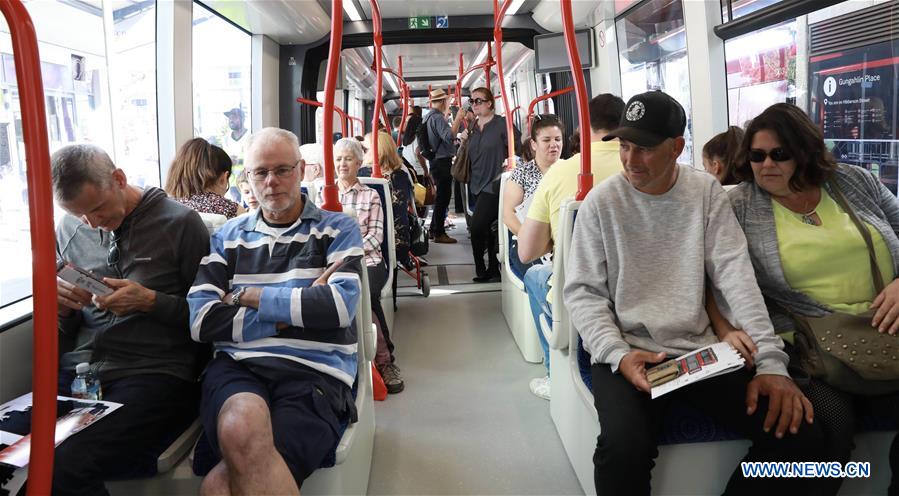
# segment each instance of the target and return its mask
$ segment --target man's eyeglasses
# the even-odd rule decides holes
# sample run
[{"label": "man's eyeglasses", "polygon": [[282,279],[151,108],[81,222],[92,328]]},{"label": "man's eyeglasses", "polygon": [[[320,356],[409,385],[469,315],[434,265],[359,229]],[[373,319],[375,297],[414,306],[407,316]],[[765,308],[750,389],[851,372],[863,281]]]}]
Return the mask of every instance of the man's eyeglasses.
[{"label": "man's eyeglasses", "polygon": [[271,170],[262,168],[253,170],[246,172],[249,178],[256,182],[264,182],[270,173],[274,174],[277,178],[282,179],[289,177],[293,172],[297,165],[293,166],[282,166]]},{"label": "man's eyeglasses", "polygon": [[110,237],[110,244],[108,253],[107,258],[107,267],[114,267],[118,265],[119,259],[119,249],[117,243],[117,236],[114,230],[109,233]]},{"label": "man's eyeglasses", "polygon": [[469,99],[469,102],[474,105],[480,105],[489,102],[490,100],[478,98],[473,98]]},{"label": "man's eyeglasses", "polygon": [[750,162],[759,163],[764,162],[769,155],[774,162],[781,162],[789,160],[792,158],[789,152],[784,149],[779,147],[768,152],[758,149],[750,149],[748,156]]}]

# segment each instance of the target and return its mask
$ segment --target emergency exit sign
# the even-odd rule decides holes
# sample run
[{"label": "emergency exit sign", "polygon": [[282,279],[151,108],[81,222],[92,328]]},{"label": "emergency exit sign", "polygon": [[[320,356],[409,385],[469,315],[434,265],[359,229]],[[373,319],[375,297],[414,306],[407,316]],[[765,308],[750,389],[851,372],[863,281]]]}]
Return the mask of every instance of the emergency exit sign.
[{"label": "emergency exit sign", "polygon": [[408,23],[409,29],[429,29],[433,27],[432,20],[431,16],[418,16],[408,18]]}]

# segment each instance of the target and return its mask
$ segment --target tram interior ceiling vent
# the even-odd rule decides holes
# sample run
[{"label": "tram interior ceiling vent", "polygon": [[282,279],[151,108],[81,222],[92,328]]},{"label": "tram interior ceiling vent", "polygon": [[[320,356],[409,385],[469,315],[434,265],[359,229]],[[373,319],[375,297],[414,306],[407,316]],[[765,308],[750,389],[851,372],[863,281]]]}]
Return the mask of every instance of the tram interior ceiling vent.
[{"label": "tram interior ceiling vent", "polygon": [[899,0],[894,0],[813,24],[809,25],[810,39],[810,56],[814,56],[871,45],[883,42],[888,42],[899,38]]}]

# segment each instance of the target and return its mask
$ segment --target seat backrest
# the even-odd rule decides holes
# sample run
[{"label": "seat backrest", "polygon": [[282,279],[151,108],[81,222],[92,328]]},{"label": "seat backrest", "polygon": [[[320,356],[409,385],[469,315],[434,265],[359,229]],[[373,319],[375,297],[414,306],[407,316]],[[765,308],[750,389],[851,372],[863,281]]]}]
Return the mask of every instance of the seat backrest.
[{"label": "seat backrest", "polygon": [[506,184],[512,172],[505,172],[501,175],[499,195],[499,210],[498,214],[499,230],[499,257],[503,265],[509,267],[509,257],[508,248],[510,244],[511,237],[511,233],[504,222],[503,209],[503,202],[506,189]]},{"label": "seat backrest", "polygon": [[[381,253],[386,263],[388,270],[388,274],[387,281],[392,281],[396,263],[396,249],[392,197],[389,180],[381,178],[361,177],[359,179],[360,183],[377,191],[380,197],[382,209],[384,213],[384,235],[381,245]],[[386,296],[392,293],[392,284],[385,284],[385,288],[382,291],[382,296]]]},{"label": "seat backrest", "polygon": [[206,227],[210,235],[211,235],[221,227],[228,221],[227,217],[221,214],[198,212]]},{"label": "seat backrest", "polygon": [[572,336],[573,326],[571,326],[568,312],[563,302],[563,290],[566,279],[566,264],[570,250],[575,220],[581,202],[570,199],[562,202],[559,213],[561,227],[559,233],[561,239],[555,241],[557,242],[553,257],[553,265],[554,281],[552,302],[553,322],[553,335],[546,338],[552,349],[564,349],[568,347]]}]

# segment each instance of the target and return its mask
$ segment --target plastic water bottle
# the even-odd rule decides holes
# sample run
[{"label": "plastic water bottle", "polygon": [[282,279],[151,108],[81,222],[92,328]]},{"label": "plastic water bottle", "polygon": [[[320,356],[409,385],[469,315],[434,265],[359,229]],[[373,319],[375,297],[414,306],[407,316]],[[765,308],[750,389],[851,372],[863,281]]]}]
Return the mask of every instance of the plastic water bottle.
[{"label": "plastic water bottle", "polygon": [[71,387],[71,396],[75,398],[89,400],[102,400],[102,393],[99,379],[96,376],[91,370],[89,363],[83,362],[76,365],[76,375]]}]

